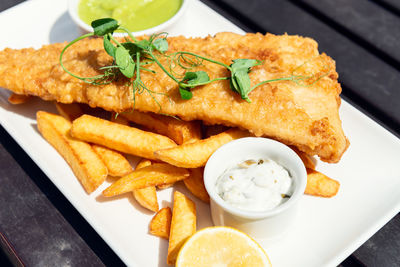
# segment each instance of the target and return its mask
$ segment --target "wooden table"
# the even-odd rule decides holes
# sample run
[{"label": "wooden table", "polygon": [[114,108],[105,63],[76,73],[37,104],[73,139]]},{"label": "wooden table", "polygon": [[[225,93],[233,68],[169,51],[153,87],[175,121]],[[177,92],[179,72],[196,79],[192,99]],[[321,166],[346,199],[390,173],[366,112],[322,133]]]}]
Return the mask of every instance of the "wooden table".
[{"label": "wooden table", "polygon": [[[319,50],[325,52],[336,60],[343,91],[342,97],[399,137],[400,135],[400,1],[390,0],[262,0],[202,0],[208,5],[248,32],[269,32],[277,34],[287,33],[313,37],[319,44]],[[65,264],[72,266],[120,266],[124,264],[82,217],[11,137],[0,126],[0,244],[2,248],[0,252],[0,266],[15,265],[40,266],[61,266]],[[339,266],[400,266],[400,214],[386,225]],[[0,12],[23,1],[21,0],[0,0]]]}]

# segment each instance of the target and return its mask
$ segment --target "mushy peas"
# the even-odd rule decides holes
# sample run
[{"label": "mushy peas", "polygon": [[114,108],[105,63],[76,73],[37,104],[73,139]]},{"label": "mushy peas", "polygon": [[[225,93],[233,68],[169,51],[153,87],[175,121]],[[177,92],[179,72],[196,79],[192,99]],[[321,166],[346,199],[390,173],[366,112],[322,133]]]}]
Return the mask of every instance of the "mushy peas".
[{"label": "mushy peas", "polygon": [[94,20],[102,18],[111,17],[119,21],[120,24],[133,32],[148,29],[161,24],[168,20],[177,13],[181,6],[183,0],[81,0],[78,7],[78,13],[80,18],[89,25]]}]

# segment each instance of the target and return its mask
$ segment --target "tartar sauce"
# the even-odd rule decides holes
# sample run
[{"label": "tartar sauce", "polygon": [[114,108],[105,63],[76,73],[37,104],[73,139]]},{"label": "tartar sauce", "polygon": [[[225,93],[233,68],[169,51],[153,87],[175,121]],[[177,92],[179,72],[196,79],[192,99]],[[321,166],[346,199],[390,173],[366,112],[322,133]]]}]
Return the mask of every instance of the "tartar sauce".
[{"label": "tartar sauce", "polygon": [[235,207],[249,211],[265,211],[270,210],[287,201],[293,192],[293,180],[287,170],[282,166],[276,162],[270,159],[260,159],[258,160],[247,160],[236,165],[226,170],[216,181],[216,190],[218,195],[229,204]]}]

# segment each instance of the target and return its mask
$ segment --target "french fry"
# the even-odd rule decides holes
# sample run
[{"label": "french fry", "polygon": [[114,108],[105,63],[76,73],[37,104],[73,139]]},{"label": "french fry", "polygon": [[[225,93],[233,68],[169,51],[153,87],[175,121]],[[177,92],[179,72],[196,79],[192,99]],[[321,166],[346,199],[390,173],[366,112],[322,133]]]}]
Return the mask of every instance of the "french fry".
[{"label": "french fry", "polygon": [[315,169],[316,165],[315,160],[310,156],[294,147],[291,146],[292,150],[294,150],[298,156],[299,156],[306,168],[313,169]]},{"label": "french fry", "polygon": [[156,189],[162,190],[173,186],[173,183],[169,183],[171,184],[162,184],[155,186],[158,188]]},{"label": "french fry", "polygon": [[121,178],[108,187],[107,189],[103,191],[103,196],[110,197],[132,191],[136,189],[144,188],[150,186],[156,186],[156,185],[172,183],[185,179],[189,176],[188,170],[163,163],[155,163],[151,165],[140,169],[135,170],[131,173]]},{"label": "french fry", "polygon": [[136,170],[139,169],[152,165],[152,162],[150,160],[146,159],[142,158],[144,159],[141,159],[138,163],[135,168]]},{"label": "french fry", "polygon": [[149,226],[149,231],[151,234],[168,240],[170,232],[170,230],[172,215],[171,209],[169,207],[165,207],[158,211],[152,219]]},{"label": "french fry", "polygon": [[[108,175],[116,177],[120,177],[132,172],[132,168],[130,164],[126,158],[120,153],[114,150],[101,146],[93,144],[92,147],[93,149],[99,156],[108,169]],[[56,107],[59,113],[65,118],[71,122],[77,118],[83,115],[83,111],[78,103],[65,104],[61,103],[55,103]]]},{"label": "french fry", "polygon": [[119,151],[138,156],[150,159],[155,159],[154,155],[154,151],[161,149],[170,148],[176,146],[175,142],[167,137],[153,133],[147,132],[131,127],[108,121],[88,115],[84,115],[72,122],[71,135],[76,138],[89,142],[101,145]]},{"label": "french fry", "polygon": [[173,211],[170,230],[168,252],[167,259],[167,263],[171,265],[175,263],[179,250],[187,239],[196,232],[196,210],[195,203],[183,194],[175,190],[174,194],[174,198]]},{"label": "french fry", "polygon": [[111,149],[101,146],[94,144],[92,146],[93,150],[97,153],[107,167],[109,175],[115,177],[121,177],[126,175],[133,171],[132,167],[126,157],[124,156],[120,153]]},{"label": "french fry", "polygon": [[[140,189],[133,190],[133,195],[140,205],[152,211],[156,212],[160,209],[159,208],[155,186],[151,186]],[[146,159],[142,159],[137,165],[135,169],[140,169],[151,165],[152,163],[151,161]]]},{"label": "french fry", "polygon": [[124,117],[118,114],[113,112],[114,113],[111,113],[110,121],[124,125],[129,126],[129,121]]},{"label": "french fry", "polygon": [[9,96],[8,101],[8,102],[14,105],[26,103],[31,97],[28,95],[22,95],[14,93],[13,93]]},{"label": "french fry", "polygon": [[136,189],[132,192],[135,198],[141,206],[151,211],[156,212],[160,209],[159,208],[155,186],[150,186],[140,189]]},{"label": "french fry", "polygon": [[190,169],[190,175],[188,178],[183,180],[184,183],[187,189],[194,195],[201,200],[209,204],[210,200],[210,199],[205,187],[203,178],[203,174],[204,168],[198,168],[194,169]]},{"label": "french fry", "polygon": [[307,185],[305,190],[305,194],[316,196],[325,197],[332,197],[336,195],[339,189],[340,185],[339,181],[334,180],[319,172],[311,169],[307,168]]},{"label": "french fry", "polygon": [[68,120],[72,122],[74,120],[83,115],[83,112],[79,104],[77,103],[65,104],[57,102],[55,104],[57,110],[60,114],[62,116]]},{"label": "french fry", "polygon": [[220,147],[225,144],[235,139],[243,137],[249,136],[249,132],[240,130],[235,128],[211,137],[191,143],[184,144],[173,148],[167,149],[159,150],[154,153],[155,158],[168,163],[175,166],[179,167],[190,168],[196,168],[204,166],[211,155],[213,153]]},{"label": "french fry", "polygon": [[167,136],[173,140],[178,144],[182,144],[202,139],[201,138],[201,131],[200,122],[196,121],[184,121],[163,115],[151,113],[146,113],[133,110],[134,111],[125,112],[120,114],[129,120],[137,124],[142,125],[151,130],[163,135]]},{"label": "french fry", "polygon": [[67,162],[76,176],[83,186],[87,193],[93,192],[98,186],[102,184],[107,176],[107,168],[96,153],[95,153],[90,145],[84,142],[74,139],[68,134],[71,127],[71,123],[61,116],[41,111],[37,112],[37,113],[37,118],[38,128],[43,137],[56,149]]}]

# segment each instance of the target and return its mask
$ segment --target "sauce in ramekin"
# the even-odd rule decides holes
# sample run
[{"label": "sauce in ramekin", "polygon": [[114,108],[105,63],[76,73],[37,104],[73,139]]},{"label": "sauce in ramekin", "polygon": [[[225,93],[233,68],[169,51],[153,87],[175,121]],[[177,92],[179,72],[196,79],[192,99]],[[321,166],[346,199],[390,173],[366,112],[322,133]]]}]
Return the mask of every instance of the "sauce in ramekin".
[{"label": "sauce in ramekin", "polygon": [[273,209],[287,201],[293,192],[293,180],[288,171],[282,166],[276,162],[270,159],[257,159],[259,160],[250,159],[235,165],[228,169],[220,176],[216,179],[216,192],[222,199],[230,205],[248,211],[265,211]]}]

